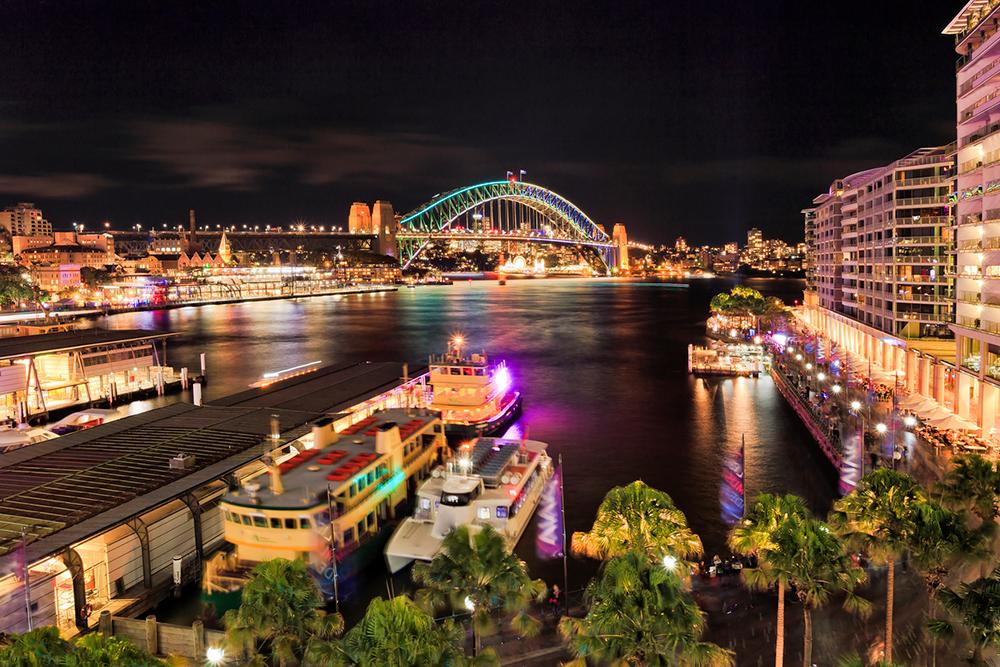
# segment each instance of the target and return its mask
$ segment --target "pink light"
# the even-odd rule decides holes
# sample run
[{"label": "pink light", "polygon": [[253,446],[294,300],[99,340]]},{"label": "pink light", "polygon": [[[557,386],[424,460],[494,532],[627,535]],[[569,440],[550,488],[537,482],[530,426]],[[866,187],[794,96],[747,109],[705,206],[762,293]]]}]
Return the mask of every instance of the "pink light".
[{"label": "pink light", "polygon": [[512,379],[508,369],[505,365],[499,367],[494,374],[494,381],[501,392],[505,392],[512,386]]}]

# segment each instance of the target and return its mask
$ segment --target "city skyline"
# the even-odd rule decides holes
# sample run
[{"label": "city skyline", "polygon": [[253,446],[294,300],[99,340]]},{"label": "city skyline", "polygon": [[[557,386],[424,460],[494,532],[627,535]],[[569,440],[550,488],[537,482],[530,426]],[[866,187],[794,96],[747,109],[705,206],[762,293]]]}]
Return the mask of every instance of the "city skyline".
[{"label": "city skyline", "polygon": [[[620,8],[607,6],[581,13],[539,8],[511,13],[500,7],[297,7],[295,16],[260,4],[241,5],[241,10],[154,8],[133,15],[109,2],[71,10],[42,7],[2,10],[11,23],[35,26],[8,41],[10,85],[2,96],[0,195],[6,202],[33,201],[48,211],[55,226],[112,220],[116,227],[182,222],[189,207],[213,224],[341,224],[351,201],[384,199],[406,212],[440,191],[523,167],[530,179],[564,193],[606,225],[625,221],[635,238],[665,242],[709,221],[705,242],[723,243],[753,226],[785,239],[799,226],[798,205],[819,184],[872,162],[887,162],[910,146],[946,142],[951,124],[950,42],[935,29],[955,8],[942,6],[939,17],[903,12],[901,2],[865,7],[867,23],[901,23],[874,54],[859,34],[857,19],[826,16],[813,7],[749,8],[732,3],[702,7]],[[815,84],[815,77],[834,74],[836,62],[864,62],[869,74],[848,96]],[[909,68],[899,68],[894,53],[912,45]],[[688,25],[717,25],[709,34],[686,30]],[[715,203],[709,212],[700,200],[707,190]],[[736,27],[737,49],[725,46]],[[64,51],[75,56],[65,63],[55,57]]]}]

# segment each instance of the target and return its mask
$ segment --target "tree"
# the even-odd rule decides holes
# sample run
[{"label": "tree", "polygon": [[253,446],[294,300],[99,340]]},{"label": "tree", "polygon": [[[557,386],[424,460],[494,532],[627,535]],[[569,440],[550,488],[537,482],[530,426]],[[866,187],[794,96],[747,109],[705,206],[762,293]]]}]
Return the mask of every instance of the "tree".
[{"label": "tree", "polygon": [[887,468],[879,468],[864,476],[852,492],[837,502],[831,515],[831,520],[849,544],[864,551],[876,561],[884,563],[887,568],[885,637],[885,661],[892,662],[893,645],[894,566],[896,558],[908,548],[914,538],[921,505],[927,500],[921,488],[909,475]]},{"label": "tree", "polygon": [[114,273],[114,269],[85,266],[80,269],[81,282],[86,286],[92,289],[96,289],[102,287],[110,281]]},{"label": "tree", "polygon": [[666,554],[687,560],[703,555],[702,541],[688,526],[684,513],[678,509],[668,494],[650,487],[641,481],[636,481],[628,485],[614,488],[608,492],[598,509],[595,521],[590,531],[573,533],[572,547],[573,553],[604,561],[636,549],[646,553],[651,562],[659,563]]},{"label": "tree", "polygon": [[779,527],[774,536],[774,547],[765,552],[766,560],[772,563],[773,569],[784,572],[802,606],[804,627],[803,667],[811,667],[813,635],[812,626],[812,611],[828,603],[833,594],[844,594],[844,608],[850,612],[866,616],[870,613],[870,603],[854,593],[855,588],[866,580],[865,571],[853,562],[839,536],[832,532],[827,524],[814,518],[794,516]]},{"label": "tree", "polygon": [[465,660],[461,648],[465,633],[449,619],[438,625],[432,617],[406,596],[398,596],[390,600],[378,598],[372,600],[363,618],[345,636],[340,643],[340,660],[318,659],[315,665],[335,664],[368,667],[403,667],[429,665],[459,665]]},{"label": "tree", "polygon": [[76,639],[73,650],[59,663],[60,667],[104,667],[110,665],[117,667],[167,667],[168,663],[153,656],[124,638],[106,636],[99,633],[91,633]]},{"label": "tree", "polygon": [[686,589],[683,581],[674,570],[652,563],[644,551],[633,551],[606,561],[598,577],[588,585],[585,595],[589,610],[584,618],[562,617],[559,629],[576,659],[573,664],[580,666],[588,664],[618,664],[622,665],[727,667],[734,664],[734,654],[714,644],[700,641],[705,625],[705,616]]},{"label": "tree", "polygon": [[954,458],[953,464],[944,477],[934,488],[946,505],[958,509],[968,510],[978,517],[983,524],[992,526],[996,518],[1000,517],[1000,473],[994,467],[993,463],[977,454],[968,454]]},{"label": "tree", "polygon": [[7,667],[48,667],[57,665],[59,660],[67,655],[71,649],[71,645],[60,637],[58,629],[54,627],[43,627],[20,634],[3,635],[0,639],[0,665]]},{"label": "tree", "polygon": [[431,562],[415,564],[412,571],[413,580],[424,588],[417,593],[417,600],[426,610],[450,606],[451,610],[471,610],[476,652],[479,653],[479,636],[493,632],[495,627],[494,618],[502,613],[513,614],[512,627],[521,634],[528,636],[537,634],[540,624],[526,612],[532,602],[540,600],[546,592],[546,585],[540,580],[532,580],[523,561],[508,551],[505,539],[490,525],[477,530],[462,525],[451,531],[442,542],[441,549]]},{"label": "tree", "polygon": [[271,559],[256,566],[243,590],[240,608],[226,612],[223,619],[229,641],[237,651],[248,647],[255,655],[254,664],[276,663],[281,667],[300,661],[310,643],[330,641],[343,631],[343,621],[339,614],[326,614],[318,587],[302,560]]},{"label": "tree", "polygon": [[[915,532],[909,546],[911,561],[923,580],[928,594],[928,620],[936,615],[936,597],[952,569],[958,564],[984,558],[989,555],[982,532],[970,530],[961,515],[947,509],[935,502],[929,501],[920,505]],[[937,636],[932,633],[932,665],[936,665],[936,652]]]},{"label": "tree", "polygon": [[[974,664],[983,664],[983,651],[989,647],[1000,647],[1000,566],[987,577],[980,578],[970,583],[962,584],[957,591],[950,588],[942,588],[938,595],[938,599],[944,608],[960,619],[962,624],[971,637],[973,647],[971,659]],[[930,630],[937,636],[951,636],[955,633],[952,623],[945,619],[934,619],[929,624]]]},{"label": "tree", "polygon": [[755,556],[758,560],[758,568],[746,568],[740,572],[744,581],[750,588],[763,589],[776,586],[778,599],[776,627],[775,664],[779,667],[783,664],[784,642],[784,596],[789,584],[788,572],[784,565],[784,557],[777,549],[776,539],[779,530],[790,520],[807,517],[810,513],[803,499],[794,495],[776,496],[769,494],[761,494],[755,499],[744,519],[731,530],[728,539],[729,546],[734,552],[746,556]]}]

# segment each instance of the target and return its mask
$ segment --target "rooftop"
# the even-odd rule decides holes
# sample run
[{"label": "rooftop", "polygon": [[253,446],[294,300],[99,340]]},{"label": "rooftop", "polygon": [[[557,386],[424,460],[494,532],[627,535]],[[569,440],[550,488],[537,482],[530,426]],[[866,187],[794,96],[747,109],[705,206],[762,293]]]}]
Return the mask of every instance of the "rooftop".
[{"label": "rooftop", "polygon": [[[198,407],[188,404],[175,404],[53,439],[0,457],[0,555],[14,550],[23,533],[28,541],[26,557],[31,560],[47,556],[185,494],[260,457],[264,442],[269,450],[303,436],[320,415],[308,412],[255,408]],[[169,462],[179,454],[195,456],[194,467],[187,469],[170,468]],[[281,437],[270,438],[272,414],[278,416]]]},{"label": "rooftop", "polygon": [[41,354],[48,354],[122,343],[168,338],[180,334],[173,332],[164,332],[144,330],[129,330],[83,329],[77,330],[37,335],[4,337],[0,338],[0,360],[14,359]]},{"label": "rooftop", "polygon": [[[319,368],[315,371],[278,381],[264,387],[251,389],[212,401],[212,405],[232,407],[261,407],[310,411],[322,413],[336,413],[380,394],[399,384],[403,373],[402,364],[388,362],[359,362],[336,364]],[[428,370],[422,366],[411,366],[411,377],[417,377]]]},{"label": "rooftop", "polygon": [[996,4],[996,0],[969,0],[963,8],[949,23],[942,32],[942,34],[959,35],[974,27],[983,16],[985,10],[987,11]]}]

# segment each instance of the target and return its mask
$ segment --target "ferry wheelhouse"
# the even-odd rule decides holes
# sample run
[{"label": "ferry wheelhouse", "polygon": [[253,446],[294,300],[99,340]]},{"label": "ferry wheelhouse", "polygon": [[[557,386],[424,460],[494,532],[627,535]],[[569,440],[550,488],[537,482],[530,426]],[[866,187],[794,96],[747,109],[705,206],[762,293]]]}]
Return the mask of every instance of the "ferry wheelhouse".
[{"label": "ferry wheelhouse", "polygon": [[513,389],[510,371],[504,361],[492,362],[484,352],[465,355],[462,350],[464,339],[460,336],[455,336],[450,339],[447,353],[443,355],[431,355],[429,362],[429,379],[432,395],[431,409],[440,411],[445,422],[448,435],[459,438],[468,438],[502,434],[517,418],[521,405],[521,394]]},{"label": "ferry wheelhouse", "polygon": [[268,464],[268,475],[245,483],[241,489],[228,493],[221,499],[225,540],[236,548],[216,555],[206,568],[204,587],[207,600],[215,603],[217,608],[233,606],[252,566],[274,558],[305,559],[327,596],[334,591],[334,577],[348,577],[379,551],[396,517],[408,511],[407,500],[440,460],[447,446],[440,414],[426,409],[394,409],[377,412],[337,433],[330,418],[317,421],[301,450],[283,462]]},{"label": "ferry wheelhouse", "polygon": [[553,465],[545,443],[529,440],[511,440],[485,437],[459,447],[457,457],[434,469],[430,478],[419,487],[413,516],[404,520],[392,535],[385,551],[387,566],[394,574],[415,560],[430,561],[439,551],[443,540],[450,531],[461,525],[476,527],[491,525],[505,538],[509,550],[514,550],[540,501],[546,482],[553,474]]}]

